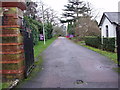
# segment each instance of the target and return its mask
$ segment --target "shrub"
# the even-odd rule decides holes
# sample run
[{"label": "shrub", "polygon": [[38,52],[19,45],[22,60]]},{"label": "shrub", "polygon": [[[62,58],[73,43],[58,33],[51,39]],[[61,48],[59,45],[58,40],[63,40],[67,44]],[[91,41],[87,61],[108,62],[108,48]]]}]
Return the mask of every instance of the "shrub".
[{"label": "shrub", "polygon": [[87,36],[86,38],[85,36],[85,41],[86,45],[87,45],[97,48],[102,49],[108,51],[114,52],[115,50],[115,38],[103,38],[103,46],[101,43],[101,38],[96,36]]},{"label": "shrub", "polygon": [[39,40],[39,34],[42,29],[42,24],[39,22],[29,17],[25,16],[24,19],[26,21],[27,27],[29,27],[32,31],[33,41],[34,45],[35,43],[36,45]]},{"label": "shrub", "polygon": [[114,52],[115,50],[115,38],[104,38],[103,41],[103,50],[111,51]]},{"label": "shrub", "polygon": [[46,39],[51,39],[52,37],[53,27],[51,23],[46,23],[45,25],[45,29]]},{"label": "shrub", "polygon": [[87,45],[97,48],[101,48],[101,41],[100,37],[91,36],[87,36],[86,38],[85,36],[85,41],[86,45]]}]

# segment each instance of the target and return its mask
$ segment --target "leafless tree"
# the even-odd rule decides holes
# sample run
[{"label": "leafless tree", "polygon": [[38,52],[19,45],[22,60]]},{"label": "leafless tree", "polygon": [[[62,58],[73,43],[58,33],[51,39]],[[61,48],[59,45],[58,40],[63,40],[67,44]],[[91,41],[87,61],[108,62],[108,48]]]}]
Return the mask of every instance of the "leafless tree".
[{"label": "leafless tree", "polygon": [[81,17],[78,22],[78,26],[76,28],[79,30],[77,31],[76,32],[76,33],[79,38],[87,36],[99,36],[100,34],[100,30],[97,24],[93,19],[92,21],[90,17]]},{"label": "leafless tree", "polygon": [[[57,13],[50,7],[49,7],[46,5],[45,5],[42,1],[37,3],[38,5],[37,12],[38,10],[37,17],[38,15],[38,20],[42,21],[43,17],[42,19],[42,15],[44,15],[44,21],[47,23],[52,23],[52,25],[56,25],[56,24],[58,20]],[[43,5],[43,9],[42,11],[42,7]]]},{"label": "leafless tree", "polygon": [[66,34],[65,30],[63,30],[63,28],[59,26],[54,26],[53,33],[54,36],[65,36]]},{"label": "leafless tree", "polygon": [[37,6],[36,2],[29,1],[31,2],[26,2],[27,8],[24,14],[26,16],[28,16],[34,19],[36,19],[37,15],[37,8],[36,10]]}]

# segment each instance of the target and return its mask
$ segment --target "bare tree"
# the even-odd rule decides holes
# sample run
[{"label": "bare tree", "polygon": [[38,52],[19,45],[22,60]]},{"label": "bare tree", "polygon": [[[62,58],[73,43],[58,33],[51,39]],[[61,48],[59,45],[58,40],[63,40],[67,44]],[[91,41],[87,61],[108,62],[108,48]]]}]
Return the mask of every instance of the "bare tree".
[{"label": "bare tree", "polygon": [[93,19],[92,21],[90,17],[81,17],[78,22],[79,23],[77,29],[78,27],[78,32],[76,32],[78,37],[81,38],[81,37],[90,36],[99,36],[100,34],[100,30],[97,24]]},{"label": "bare tree", "polygon": [[54,26],[53,33],[54,36],[65,36],[66,34],[65,30],[63,30],[63,28],[59,26]]},{"label": "bare tree", "polygon": [[51,25],[56,25],[56,23],[58,19],[57,15],[55,11],[52,9],[50,8],[46,10],[45,15],[46,22],[51,23],[53,24]]},{"label": "bare tree", "polygon": [[36,10],[37,6],[36,2],[31,2],[33,1],[29,2],[26,2],[27,8],[24,14],[25,16],[29,16],[31,18],[36,19],[37,15],[37,8]]},{"label": "bare tree", "polygon": [[[38,10],[37,17],[38,15],[38,20],[42,21],[43,17],[42,19],[42,16],[44,12],[44,19],[45,23],[51,23],[52,25],[56,25],[56,24],[58,20],[57,13],[51,8],[46,5],[45,5],[42,1],[37,3],[38,5],[37,12]],[[42,10],[42,5],[43,7],[43,12]]]}]

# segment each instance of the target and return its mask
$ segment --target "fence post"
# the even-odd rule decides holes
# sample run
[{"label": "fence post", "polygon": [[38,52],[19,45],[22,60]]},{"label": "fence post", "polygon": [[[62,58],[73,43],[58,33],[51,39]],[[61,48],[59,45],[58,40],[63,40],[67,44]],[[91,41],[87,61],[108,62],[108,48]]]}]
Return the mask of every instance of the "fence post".
[{"label": "fence post", "polygon": [[118,25],[116,29],[116,33],[117,41],[117,54],[118,66],[120,66],[120,26]]}]

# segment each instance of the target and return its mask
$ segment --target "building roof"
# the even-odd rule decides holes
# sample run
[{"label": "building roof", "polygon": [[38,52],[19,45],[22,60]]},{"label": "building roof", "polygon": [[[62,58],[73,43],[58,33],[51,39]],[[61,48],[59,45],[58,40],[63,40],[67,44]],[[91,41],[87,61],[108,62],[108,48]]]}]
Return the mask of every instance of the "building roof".
[{"label": "building roof", "polygon": [[105,14],[104,12],[99,25],[100,26],[103,24],[105,17],[113,24],[118,24],[116,25],[120,24],[120,12],[105,12]]}]

